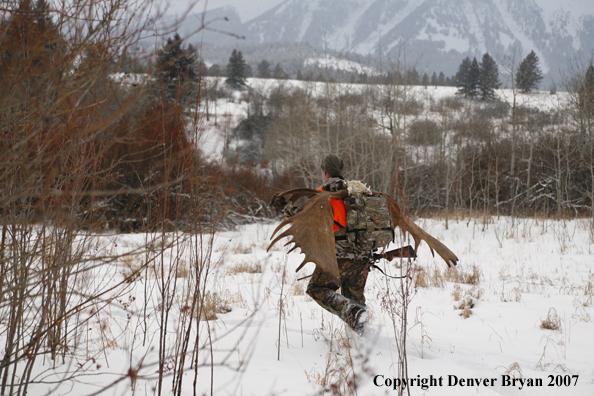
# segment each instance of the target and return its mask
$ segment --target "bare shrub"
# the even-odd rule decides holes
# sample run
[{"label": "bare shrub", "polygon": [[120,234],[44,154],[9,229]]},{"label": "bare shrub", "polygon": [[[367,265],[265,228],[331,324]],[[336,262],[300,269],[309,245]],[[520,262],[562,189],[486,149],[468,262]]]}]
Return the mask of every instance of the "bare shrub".
[{"label": "bare shrub", "polygon": [[456,120],[452,127],[455,133],[455,141],[460,142],[464,139],[469,139],[477,141],[489,141],[493,136],[493,122],[487,118],[476,116],[472,116],[470,117]]},{"label": "bare shrub", "polygon": [[464,104],[463,100],[458,97],[452,97],[454,96],[450,97],[440,98],[436,105],[441,108],[448,108],[452,110],[459,110],[463,108]]},{"label": "bare shrub", "polygon": [[436,144],[440,141],[441,137],[441,130],[438,125],[434,121],[430,120],[421,120],[412,123],[409,127],[408,136],[408,143],[415,145],[432,145]]},{"label": "bare shrub", "polygon": [[454,307],[455,310],[461,310],[460,315],[466,319],[472,315],[472,310],[471,310],[482,297],[484,293],[484,289],[480,289],[475,286],[469,289],[463,290],[457,283],[452,291],[452,296],[455,302]]},{"label": "bare shrub", "polygon": [[500,101],[491,101],[482,106],[474,108],[474,112],[478,117],[483,118],[497,118],[501,119],[507,117],[510,109],[508,104],[504,102]]}]

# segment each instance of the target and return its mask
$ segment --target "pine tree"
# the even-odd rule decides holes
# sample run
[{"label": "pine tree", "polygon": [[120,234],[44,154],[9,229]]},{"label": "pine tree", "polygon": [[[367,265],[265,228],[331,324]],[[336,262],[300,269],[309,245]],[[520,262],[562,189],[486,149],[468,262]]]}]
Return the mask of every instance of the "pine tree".
[{"label": "pine tree", "polygon": [[584,76],[584,79],[581,85],[579,95],[580,107],[582,110],[584,115],[588,117],[594,116],[594,67],[591,62],[588,67]]},{"label": "pine tree", "polygon": [[446,78],[444,73],[442,72],[441,71],[438,77],[438,84],[436,85],[442,86],[447,85],[446,82]]},{"label": "pine tree", "polygon": [[406,70],[403,83],[407,85],[417,85],[419,84],[420,78],[418,71],[414,67]]},{"label": "pine tree", "polygon": [[431,78],[431,85],[436,86],[438,85],[438,80],[437,75],[434,71]]},{"label": "pine tree", "polygon": [[212,64],[208,71],[210,76],[216,77],[220,77],[223,76],[221,69],[221,67],[217,64]]},{"label": "pine tree", "polygon": [[474,98],[478,95],[479,89],[480,71],[480,67],[476,59],[477,58],[473,58],[469,72],[469,76],[468,87],[469,91],[468,96]]},{"label": "pine tree", "polygon": [[459,66],[459,68],[454,78],[456,83],[455,83],[458,88],[457,93],[465,96],[466,98],[469,94],[469,84],[471,64],[470,58],[466,57]]},{"label": "pine tree", "polygon": [[466,97],[475,98],[478,94],[478,87],[480,75],[480,68],[475,57],[471,62],[469,56],[463,60],[455,77],[457,87],[459,87],[458,94],[464,95]]},{"label": "pine tree", "polygon": [[266,79],[271,77],[270,63],[266,60],[262,60],[258,65],[257,70],[258,75],[257,73],[258,78],[262,78]]},{"label": "pine tree", "polygon": [[234,48],[229,59],[229,62],[226,68],[226,74],[227,78],[225,83],[235,89],[238,89],[246,85],[246,64],[241,51],[238,51]]},{"label": "pine tree", "polygon": [[517,87],[523,90],[523,92],[529,92],[530,90],[538,88],[539,83],[543,78],[542,72],[538,66],[539,60],[536,54],[532,50],[524,59],[519,65],[518,70],[516,76],[516,83]]},{"label": "pine tree", "polygon": [[280,63],[277,63],[273,71],[272,76],[275,79],[288,79],[288,76],[284,71]]},{"label": "pine tree", "polygon": [[199,68],[197,51],[191,44],[185,49],[182,48],[183,39],[176,33],[173,38],[168,38],[166,45],[158,52],[157,63],[157,74],[158,80],[161,84],[167,101],[175,101],[184,102],[190,94],[193,88],[193,84],[197,82],[199,77]]},{"label": "pine tree", "polygon": [[424,73],[422,78],[421,85],[425,86],[426,87],[428,86],[430,82],[429,77],[427,74],[428,73]]},{"label": "pine tree", "polygon": [[492,57],[487,53],[485,53],[482,58],[482,61],[480,65],[480,74],[478,86],[482,99],[485,100],[493,99],[495,96],[495,89],[499,87],[500,85],[498,74],[498,69],[496,64]]}]

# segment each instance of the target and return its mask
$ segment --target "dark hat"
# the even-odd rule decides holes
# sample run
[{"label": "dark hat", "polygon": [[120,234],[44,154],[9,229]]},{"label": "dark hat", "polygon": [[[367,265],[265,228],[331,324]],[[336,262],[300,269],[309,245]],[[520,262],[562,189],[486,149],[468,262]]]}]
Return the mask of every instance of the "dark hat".
[{"label": "dark hat", "polygon": [[344,165],[344,163],[342,159],[336,155],[332,154],[327,154],[322,160],[321,165],[321,169],[327,172],[331,177],[335,177],[342,176],[342,172]]}]

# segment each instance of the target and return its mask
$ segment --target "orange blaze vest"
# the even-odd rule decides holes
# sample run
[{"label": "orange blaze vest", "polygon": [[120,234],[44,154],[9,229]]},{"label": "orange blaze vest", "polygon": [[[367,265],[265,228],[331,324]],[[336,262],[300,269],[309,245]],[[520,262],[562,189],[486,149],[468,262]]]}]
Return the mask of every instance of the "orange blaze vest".
[{"label": "orange blaze vest", "polygon": [[[333,232],[335,232],[341,228],[346,227],[346,209],[343,200],[335,199],[331,198],[331,205],[333,210],[334,216]],[[323,188],[321,187],[317,189],[322,192]]]}]

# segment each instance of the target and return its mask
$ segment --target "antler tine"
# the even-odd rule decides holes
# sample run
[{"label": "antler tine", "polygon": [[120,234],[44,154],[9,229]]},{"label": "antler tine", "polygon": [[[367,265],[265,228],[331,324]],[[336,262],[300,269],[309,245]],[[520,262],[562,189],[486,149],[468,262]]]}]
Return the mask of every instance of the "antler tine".
[{"label": "antler tine", "polygon": [[[330,198],[335,197],[337,193],[333,193],[304,189],[297,192],[303,196],[314,193],[298,213],[280,223],[271,236],[272,241],[268,247],[267,251],[283,237],[293,237],[285,246],[293,242],[294,244],[290,251],[300,248],[305,257],[304,261],[297,267],[298,272],[307,262],[314,262],[316,266],[329,275],[334,282],[339,284],[339,272],[335,254],[334,237],[332,232],[333,216]],[[277,235],[280,230],[287,225],[291,225],[286,230]]]},{"label": "antler tine", "polygon": [[430,235],[414,223],[403,211],[396,201],[392,197],[388,196],[389,205],[389,209],[395,226],[399,226],[403,232],[407,232],[412,236],[415,241],[415,250],[416,252],[421,240],[426,240],[433,257],[434,257],[436,251],[450,268],[452,264],[456,265],[459,260],[453,252],[442,243]]}]

